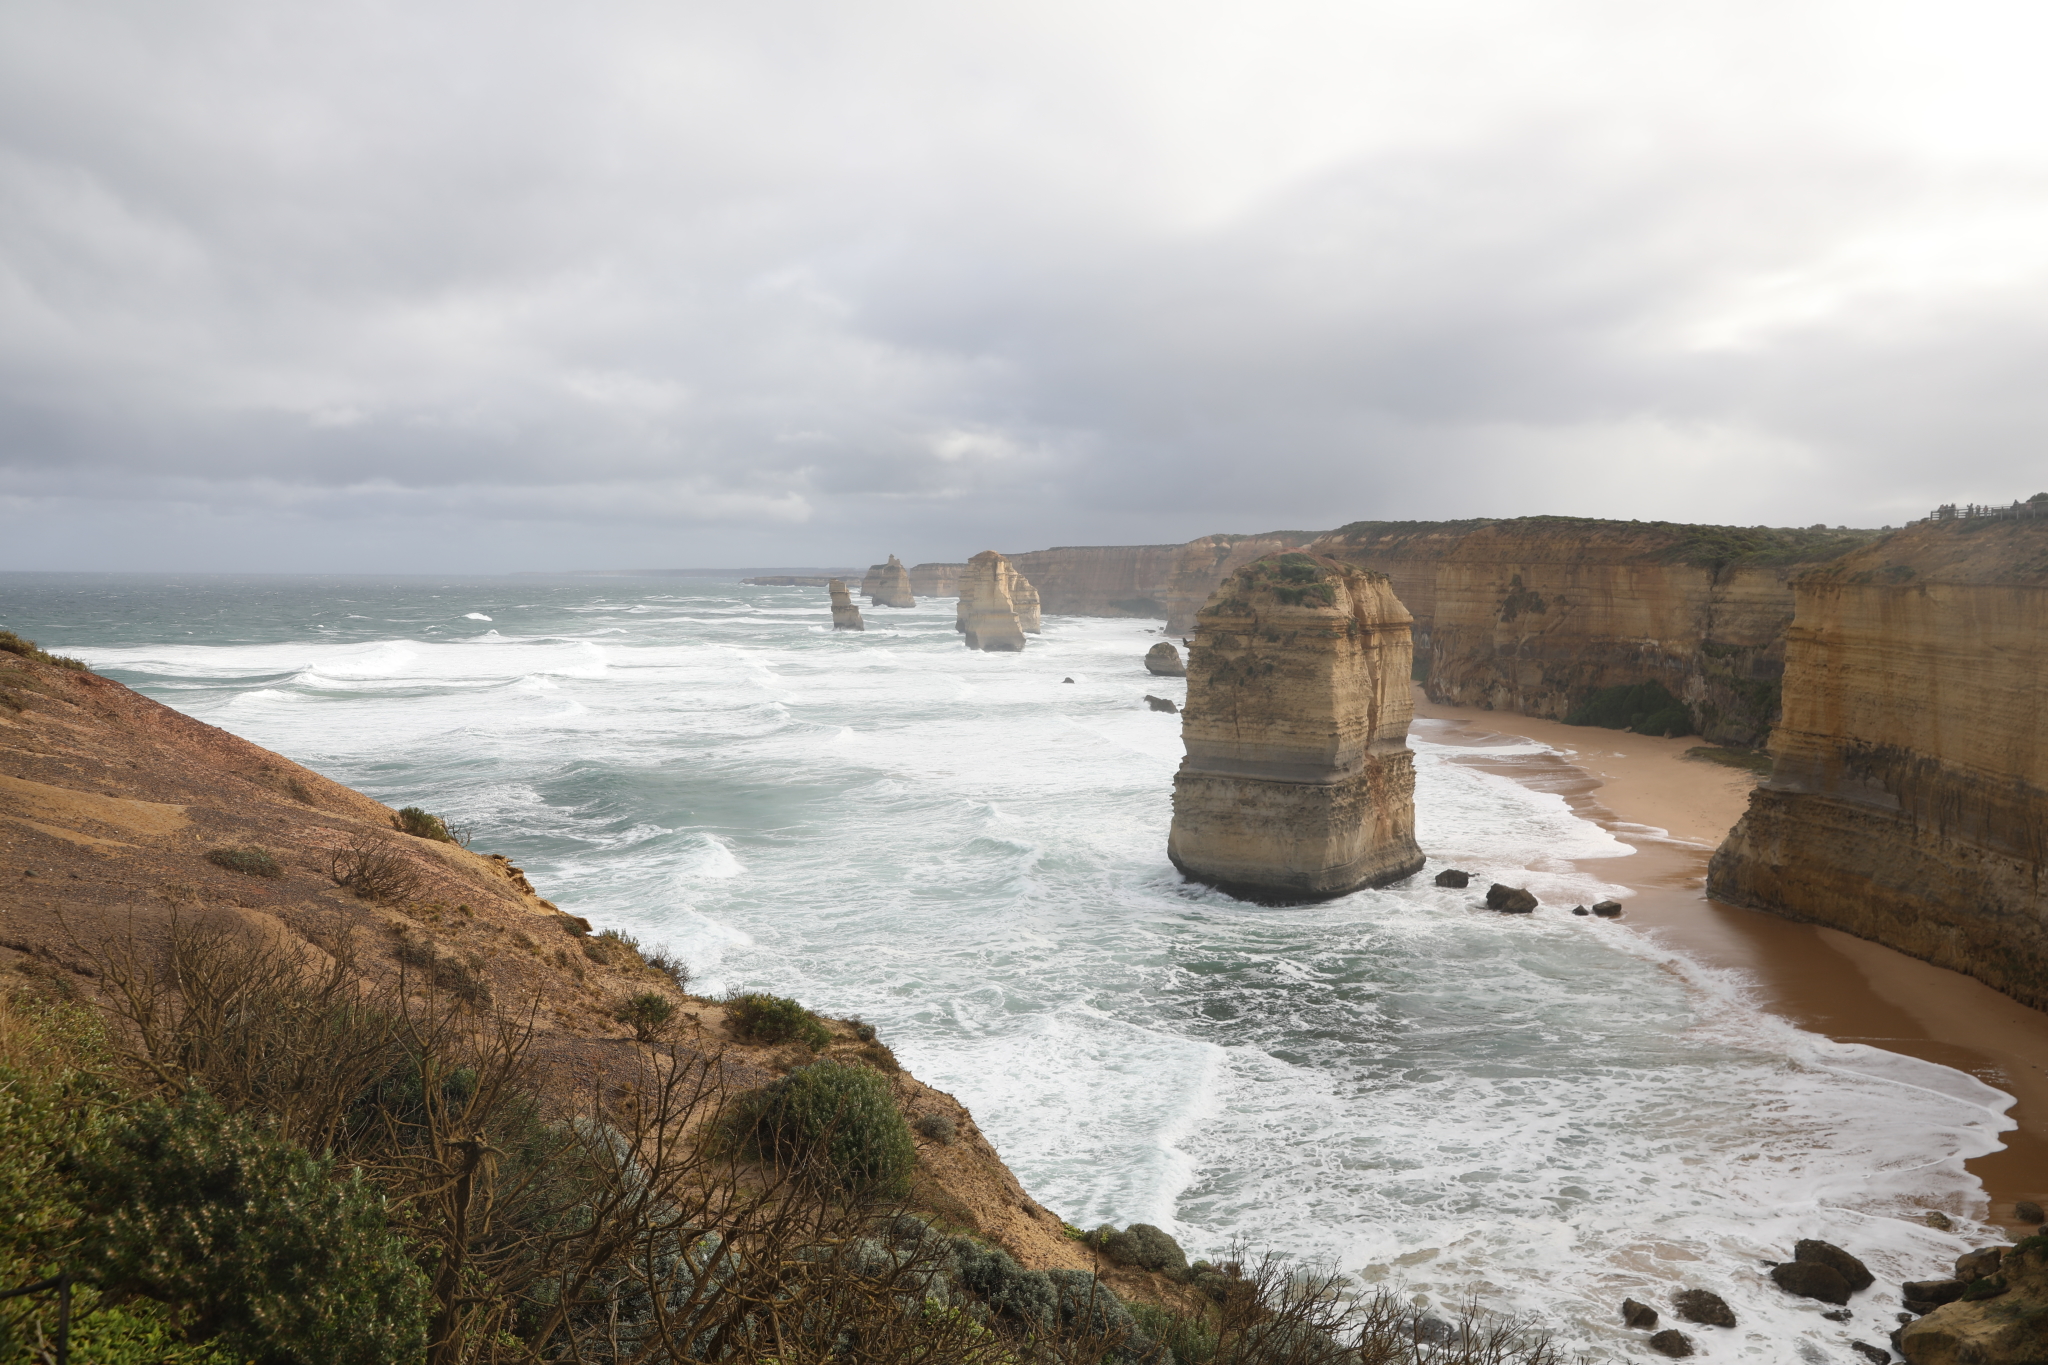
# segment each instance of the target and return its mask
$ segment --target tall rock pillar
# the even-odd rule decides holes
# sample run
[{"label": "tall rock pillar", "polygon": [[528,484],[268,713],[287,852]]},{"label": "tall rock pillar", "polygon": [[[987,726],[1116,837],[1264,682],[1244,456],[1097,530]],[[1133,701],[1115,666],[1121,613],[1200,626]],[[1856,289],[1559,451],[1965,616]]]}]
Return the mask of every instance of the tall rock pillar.
[{"label": "tall rock pillar", "polygon": [[986,551],[971,558],[960,580],[960,597],[955,628],[961,631],[966,647],[988,651],[1019,652],[1026,646],[1012,594],[1019,577],[1007,559],[995,551]]},{"label": "tall rock pillar", "polygon": [[916,604],[908,571],[897,556],[891,554],[885,564],[871,567],[861,589],[869,598],[870,604],[895,608],[910,608]]},{"label": "tall rock pillar", "polygon": [[1293,551],[1256,560],[1227,577],[1197,616],[1182,728],[1186,754],[1176,778],[1169,856],[1182,873],[1245,899],[1280,905],[1324,899],[1411,876],[1425,863],[1413,834],[1413,760],[1405,740],[1412,715],[1410,615],[1395,597],[1386,576],[1319,556]]},{"label": "tall rock pillar", "polygon": [[858,607],[852,601],[845,580],[834,578],[828,581],[834,630],[847,630],[864,631],[864,622]]}]

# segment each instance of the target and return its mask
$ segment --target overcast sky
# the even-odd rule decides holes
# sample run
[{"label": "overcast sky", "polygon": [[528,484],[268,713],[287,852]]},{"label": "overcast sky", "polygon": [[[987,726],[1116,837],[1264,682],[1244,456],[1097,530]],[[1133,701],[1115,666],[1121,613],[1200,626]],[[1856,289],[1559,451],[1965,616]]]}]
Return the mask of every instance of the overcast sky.
[{"label": "overcast sky", "polygon": [[830,564],[1333,525],[1349,520],[1555,513],[1745,523],[1894,524],[1944,500],[2008,500],[2048,487],[2048,34],[2038,3],[1586,0],[984,0],[551,4],[8,0],[0,9],[0,568],[523,571],[588,566]]}]

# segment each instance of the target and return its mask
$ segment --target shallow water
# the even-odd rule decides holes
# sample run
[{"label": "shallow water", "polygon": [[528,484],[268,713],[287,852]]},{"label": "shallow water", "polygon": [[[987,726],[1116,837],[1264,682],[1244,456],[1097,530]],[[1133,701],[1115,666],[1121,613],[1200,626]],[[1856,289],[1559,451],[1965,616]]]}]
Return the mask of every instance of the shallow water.
[{"label": "shallow water", "polygon": [[[1880,1341],[1893,1325],[1884,1288],[1956,1255],[1966,1243],[1902,1218],[1921,1206],[1981,1217],[1982,1197],[1962,1161],[1996,1147],[2008,1098],[1964,1073],[1803,1032],[1752,1007],[1740,979],[1704,968],[1627,926],[1555,910],[1620,895],[1632,849],[1546,794],[1468,765],[1416,726],[1418,834],[1432,862],[1531,887],[1546,905],[1534,916],[1495,916],[1428,878],[1307,908],[1262,910],[1183,883],[1164,858],[1179,723],[1142,700],[1185,690],[1141,668],[1158,623],[1052,617],[1024,655],[980,655],[959,646],[950,600],[867,610],[867,633],[832,633],[824,591],[699,580],[161,579],[0,575],[0,624],[393,804],[420,804],[475,828],[477,848],[509,854],[563,908],[681,950],[704,992],[759,986],[874,1023],[916,1075],[964,1100],[1032,1194],[1074,1224],[1158,1222],[1200,1253],[1240,1240],[1316,1259],[1415,1297],[1533,1313],[1569,1348],[1606,1358],[1640,1351],[1616,1305],[1702,1284],[1736,1306],[1738,1330],[1691,1329],[1709,1359],[1848,1361],[1847,1340]],[[1773,1290],[1762,1274],[1800,1236],[1823,1236],[1865,1256],[1881,1279],[1845,1328]]]}]

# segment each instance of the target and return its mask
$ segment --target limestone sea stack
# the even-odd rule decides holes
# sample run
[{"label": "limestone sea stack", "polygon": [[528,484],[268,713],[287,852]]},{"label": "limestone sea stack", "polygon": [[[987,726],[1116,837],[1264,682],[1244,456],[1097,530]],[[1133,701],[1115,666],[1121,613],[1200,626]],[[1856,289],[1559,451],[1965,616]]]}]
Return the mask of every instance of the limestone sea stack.
[{"label": "limestone sea stack", "polygon": [[1006,558],[995,551],[986,551],[972,557],[960,579],[956,627],[963,635],[967,648],[996,652],[1019,652],[1026,646],[1012,595],[1018,576]]},{"label": "limestone sea stack", "polygon": [[1774,769],[1710,864],[1709,891],[1721,899],[1846,931],[1977,978],[2035,1008],[2048,1008],[2048,515],[1937,520],[1919,523],[1800,576],[1786,648],[1782,719],[1771,739]]},{"label": "limestone sea stack", "polygon": [[868,596],[870,604],[895,608],[911,608],[915,603],[909,572],[897,556],[891,554],[885,564],[872,567],[861,591]]},{"label": "limestone sea stack", "polygon": [[1405,740],[1412,714],[1410,617],[1384,575],[1318,556],[1293,551],[1256,560],[1227,577],[1199,614],[1188,660],[1183,732],[1186,755],[1176,777],[1169,857],[1185,875],[1246,899],[1277,905],[1313,901],[1395,881],[1419,871],[1425,860],[1414,839],[1413,760]]},{"label": "limestone sea stack", "polygon": [[830,579],[829,587],[834,630],[864,631],[864,622],[858,607],[852,601],[845,579]]},{"label": "limestone sea stack", "polygon": [[1170,642],[1162,641],[1150,647],[1143,662],[1150,673],[1162,676],[1186,676],[1187,670],[1177,649]]}]

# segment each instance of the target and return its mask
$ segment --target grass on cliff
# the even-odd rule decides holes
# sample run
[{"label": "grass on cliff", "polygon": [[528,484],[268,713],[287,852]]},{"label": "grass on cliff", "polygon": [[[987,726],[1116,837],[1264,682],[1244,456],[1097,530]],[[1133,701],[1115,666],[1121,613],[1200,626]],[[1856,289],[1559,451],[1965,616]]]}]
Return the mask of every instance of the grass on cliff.
[{"label": "grass on cliff", "polygon": [[39,648],[34,641],[25,639],[11,630],[0,629],[0,650],[43,663],[73,671],[91,672],[90,666],[75,658],[53,654]]},{"label": "grass on cliff", "polygon": [[1649,522],[1554,516],[1533,516],[1521,518],[1399,522],[1363,521],[1348,524],[1329,534],[1359,545],[1447,532],[1470,532],[1489,527],[1590,536],[1617,535],[1650,536],[1663,542],[1648,552],[1652,562],[1672,562],[1712,569],[1819,562],[1832,559],[1877,539],[1882,531],[1813,526],[1806,528],[1741,527],[1656,521]]}]

